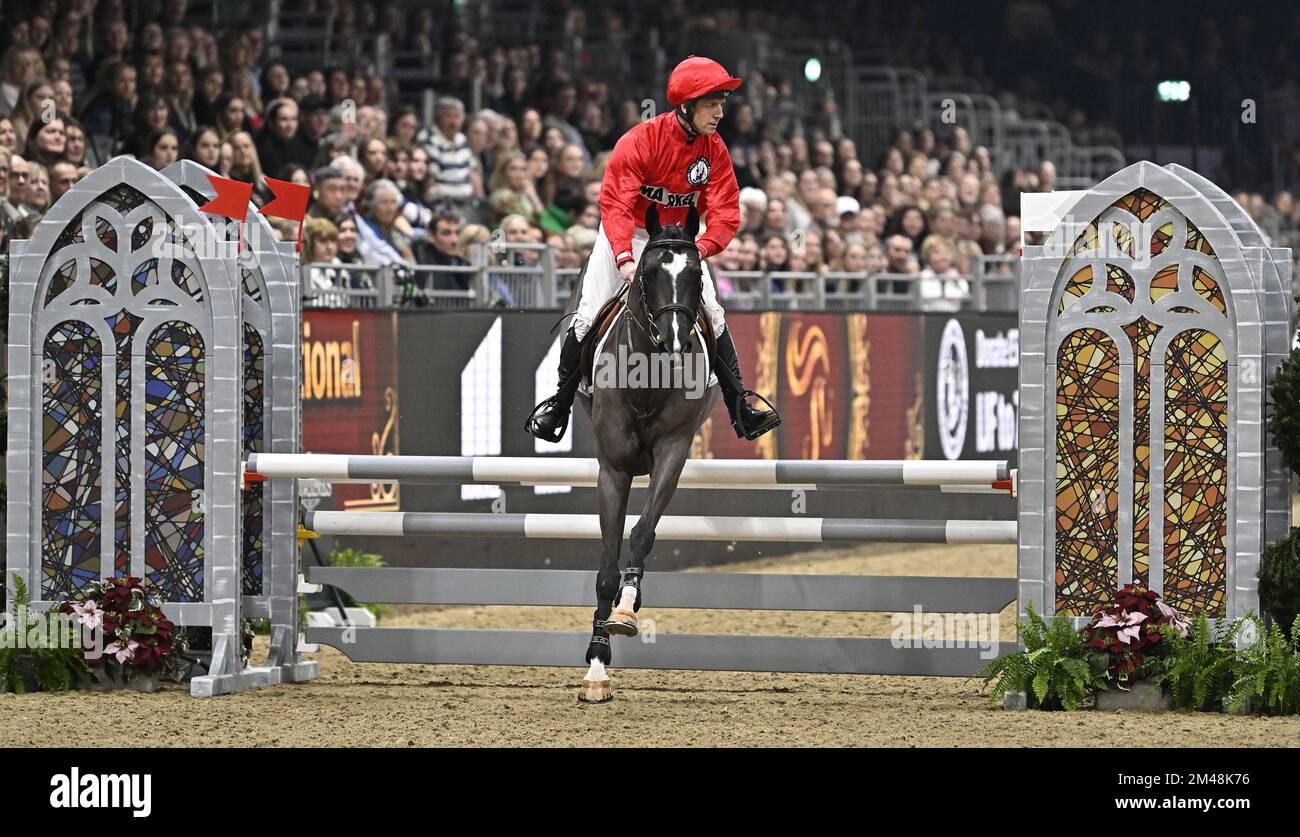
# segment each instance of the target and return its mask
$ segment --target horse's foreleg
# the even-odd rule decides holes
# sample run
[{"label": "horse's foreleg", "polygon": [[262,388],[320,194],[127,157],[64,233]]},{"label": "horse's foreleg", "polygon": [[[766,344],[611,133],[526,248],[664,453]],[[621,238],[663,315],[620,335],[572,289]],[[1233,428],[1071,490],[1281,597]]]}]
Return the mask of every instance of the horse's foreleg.
[{"label": "horse's foreleg", "polygon": [[607,621],[610,617],[618,587],[619,573],[618,566],[627,504],[632,478],[626,473],[613,471],[602,467],[598,477],[598,511],[602,534],[602,556],[596,582],[597,607],[594,616],[592,636],[584,659],[590,664],[579,695],[579,701],[585,703],[604,703],[612,698],[605,666],[612,664],[612,652]]},{"label": "horse's foreleg", "polygon": [[650,477],[647,497],[638,522],[631,531],[630,544],[632,555],[628,567],[624,571],[621,602],[627,602],[635,612],[641,608],[641,586],[645,563],[655,543],[655,529],[667,506],[673,497],[685,462],[688,457],[692,436],[681,438],[663,439],[655,446],[653,467]]}]

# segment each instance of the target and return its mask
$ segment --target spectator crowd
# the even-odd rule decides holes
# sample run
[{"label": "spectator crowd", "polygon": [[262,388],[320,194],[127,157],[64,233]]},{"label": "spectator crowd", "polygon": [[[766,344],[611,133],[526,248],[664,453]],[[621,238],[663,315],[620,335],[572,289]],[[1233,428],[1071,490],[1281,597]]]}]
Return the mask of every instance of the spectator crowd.
[{"label": "spectator crowd", "polygon": [[[401,100],[395,82],[369,71],[367,62],[295,72],[267,57],[267,26],[256,20],[213,28],[190,19],[186,0],[163,0],[153,17],[128,28],[124,0],[42,0],[11,20],[0,35],[0,243],[29,236],[47,208],[92,169],[118,154],[130,154],[159,169],[186,158],[254,186],[255,203],[268,201],[264,176],[310,185],[313,196],[303,231],[303,260],[315,264],[309,280],[320,292],[365,279],[347,265],[381,265],[404,269],[413,288],[466,289],[470,271],[426,269],[468,266],[478,245],[492,243],[547,245],[556,268],[578,268],[592,251],[601,217],[597,199],[605,166],[616,139],[647,115],[640,101],[616,96],[601,78],[572,74],[563,49],[478,42],[461,17],[426,6],[328,0],[284,4],[288,9],[329,10],[347,31],[388,34],[400,47],[437,52],[445,73],[427,125],[416,102]],[[903,130],[880,160],[865,160],[840,128],[833,100],[808,115],[790,105],[783,80],[760,71],[749,71],[721,126],[741,187],[741,231],[713,263],[723,297],[736,290],[744,271],[852,274],[902,274],[919,279],[926,306],[955,311],[967,300],[982,257],[1017,253],[1019,192],[1052,190],[1057,173],[1051,162],[999,175],[989,148],[973,145],[962,126],[937,135],[929,129]],[[1269,201],[1259,194],[1238,197],[1268,230],[1295,230],[1300,223],[1300,206],[1284,191]],[[516,264],[537,261],[536,247],[499,256]],[[837,276],[838,289],[853,293],[862,282]],[[296,223],[277,227],[286,238],[297,234]],[[470,112],[473,89],[483,107]]]}]

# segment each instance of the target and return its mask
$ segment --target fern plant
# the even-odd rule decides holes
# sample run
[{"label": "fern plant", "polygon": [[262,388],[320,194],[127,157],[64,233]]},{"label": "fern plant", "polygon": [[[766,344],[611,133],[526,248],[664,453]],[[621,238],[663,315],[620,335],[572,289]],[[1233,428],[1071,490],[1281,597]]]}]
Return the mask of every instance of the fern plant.
[{"label": "fern plant", "polygon": [[1163,670],[1152,679],[1169,694],[1173,708],[1215,712],[1220,712],[1235,683],[1236,657],[1235,643],[1245,623],[1240,620],[1229,625],[1221,624],[1213,630],[1204,614],[1200,613],[1194,618],[1186,638],[1176,631],[1167,632],[1164,639],[1166,645]]},{"label": "fern plant", "polygon": [[[0,632],[0,692],[22,693],[28,690],[24,668],[33,675],[37,689],[51,692],[66,691],[74,687],[82,673],[88,669],[83,650],[78,644],[62,645],[50,641],[50,636],[57,636],[51,614],[42,614],[40,618],[46,620],[45,630],[36,631],[36,636],[45,636],[44,642],[31,643],[32,636],[26,636],[21,644],[16,633],[29,630],[22,621],[6,625]],[[30,598],[25,582],[16,574],[12,574],[10,617],[26,616]],[[67,639],[77,639],[80,635],[75,635]]]},{"label": "fern plant", "polygon": [[[1232,714],[1240,714],[1246,711],[1266,715],[1286,715],[1300,713],[1300,617],[1292,625],[1291,639],[1287,638],[1276,622],[1270,624],[1255,644],[1239,652],[1236,659],[1237,675],[1226,708]],[[1262,627],[1256,616],[1246,617],[1258,629]]]},{"label": "fern plant", "polygon": [[1057,616],[1047,621],[1035,611],[1031,602],[1027,609],[1027,618],[1016,622],[1018,634],[1022,639],[1024,650],[996,659],[982,668],[975,676],[983,678],[986,686],[995,679],[989,698],[989,705],[998,705],[1009,692],[1025,693],[1028,708],[1048,710],[1076,710],[1088,695],[1105,686],[1104,678],[1089,665],[1088,649],[1069,617]]}]

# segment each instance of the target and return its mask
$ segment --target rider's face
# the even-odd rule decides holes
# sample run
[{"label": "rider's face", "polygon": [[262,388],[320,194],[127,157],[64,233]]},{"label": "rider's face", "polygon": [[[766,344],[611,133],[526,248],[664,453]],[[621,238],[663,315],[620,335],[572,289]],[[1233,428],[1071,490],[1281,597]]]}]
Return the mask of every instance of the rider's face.
[{"label": "rider's face", "polygon": [[694,110],[694,126],[697,132],[704,135],[710,135],[716,132],[718,124],[724,115],[724,98],[720,96],[701,99],[697,101]]}]

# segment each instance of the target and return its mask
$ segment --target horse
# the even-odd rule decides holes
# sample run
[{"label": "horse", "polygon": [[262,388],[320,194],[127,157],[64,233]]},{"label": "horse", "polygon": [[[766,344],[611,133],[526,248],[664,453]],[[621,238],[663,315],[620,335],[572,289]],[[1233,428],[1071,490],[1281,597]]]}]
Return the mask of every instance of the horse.
[{"label": "horse", "polygon": [[[684,226],[660,226],[656,206],[651,203],[644,221],[649,237],[618,318],[609,328],[593,365],[589,408],[599,467],[597,484],[602,553],[596,584],[597,605],[585,660],[590,665],[578,698],[581,703],[603,703],[613,699],[605,667],[612,664],[611,635],[636,636],[645,562],[655,542],[655,528],[674,493],[696,432],[710,414],[719,394],[717,386],[709,386],[709,359],[705,342],[708,325],[697,331],[704,270],[695,241],[699,228],[699,213],[691,207]],[[631,559],[620,573],[619,564],[628,500],[634,476],[649,474],[649,488],[640,517],[630,534]],[[641,363],[642,376],[631,368]]]}]

